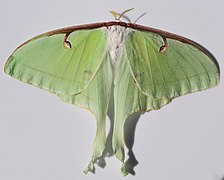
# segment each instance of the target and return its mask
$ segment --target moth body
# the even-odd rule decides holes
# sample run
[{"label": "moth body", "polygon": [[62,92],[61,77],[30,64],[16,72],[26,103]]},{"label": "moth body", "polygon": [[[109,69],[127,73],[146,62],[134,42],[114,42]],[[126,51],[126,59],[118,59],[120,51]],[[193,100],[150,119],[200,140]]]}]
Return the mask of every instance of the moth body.
[{"label": "moth body", "polygon": [[125,38],[130,31],[130,29],[129,28],[115,25],[107,28],[103,27],[105,28],[107,33],[108,33],[108,50],[110,57],[112,65],[115,66],[117,61],[119,58],[124,42]]}]

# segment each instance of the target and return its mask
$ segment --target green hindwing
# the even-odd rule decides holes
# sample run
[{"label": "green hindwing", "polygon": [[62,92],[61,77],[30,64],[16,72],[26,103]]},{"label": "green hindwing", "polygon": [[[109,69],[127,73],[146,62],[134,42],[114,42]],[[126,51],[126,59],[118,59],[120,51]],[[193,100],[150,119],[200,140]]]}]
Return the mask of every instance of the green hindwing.
[{"label": "green hindwing", "polygon": [[95,138],[91,155],[91,159],[87,169],[83,172],[86,173],[89,171],[94,172],[94,164],[99,157],[101,157],[105,148],[106,140],[106,118],[108,107],[111,92],[112,78],[112,71],[109,57],[107,54],[104,58],[102,63],[100,67],[92,81],[91,81],[89,86],[84,91],[77,95],[59,95],[60,98],[64,101],[70,103],[88,110],[91,111],[94,116],[96,120],[96,128],[97,126]]}]

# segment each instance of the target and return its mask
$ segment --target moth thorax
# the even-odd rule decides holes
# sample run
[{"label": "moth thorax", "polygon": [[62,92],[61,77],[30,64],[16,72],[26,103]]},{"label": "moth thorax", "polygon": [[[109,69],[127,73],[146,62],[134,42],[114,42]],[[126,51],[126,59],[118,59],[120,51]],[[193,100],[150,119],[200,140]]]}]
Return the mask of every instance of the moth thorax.
[{"label": "moth thorax", "polygon": [[108,38],[108,49],[111,61],[111,62],[114,66],[119,58],[120,54],[120,53],[122,49],[124,40],[126,35],[128,31],[129,30],[125,27],[115,25],[107,28]]}]

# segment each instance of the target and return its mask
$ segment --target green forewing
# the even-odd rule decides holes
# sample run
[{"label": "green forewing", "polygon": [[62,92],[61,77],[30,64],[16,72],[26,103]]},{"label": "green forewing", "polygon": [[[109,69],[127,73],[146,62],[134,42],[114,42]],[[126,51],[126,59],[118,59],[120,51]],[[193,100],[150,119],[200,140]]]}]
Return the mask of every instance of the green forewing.
[{"label": "green forewing", "polygon": [[164,98],[171,99],[175,97],[209,88],[217,85],[219,78],[219,74],[218,69],[214,61],[202,51],[192,45],[185,43],[183,43],[177,40],[167,38],[168,47],[164,53],[158,51],[164,42],[161,36],[157,34],[148,32],[132,31],[127,37],[125,43],[125,49],[128,61],[130,65],[133,76],[138,86],[143,93],[159,100]]},{"label": "green forewing", "polygon": [[53,93],[67,95],[77,94],[85,90],[96,73],[106,53],[106,40],[107,40],[105,32],[95,29],[97,30],[81,30],[75,31],[69,35],[68,40],[71,44],[71,49],[66,49],[63,44],[63,41],[65,34],[57,34],[49,36],[45,36],[29,41],[15,51],[8,60],[5,66],[5,72],[16,78],[44,89],[48,90]]}]

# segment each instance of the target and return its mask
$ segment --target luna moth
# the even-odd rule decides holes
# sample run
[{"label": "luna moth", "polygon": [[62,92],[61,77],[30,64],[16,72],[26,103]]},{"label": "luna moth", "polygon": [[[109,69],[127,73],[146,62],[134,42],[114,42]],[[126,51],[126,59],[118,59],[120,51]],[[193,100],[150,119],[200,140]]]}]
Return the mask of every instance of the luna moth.
[{"label": "luna moth", "polygon": [[48,91],[54,94],[64,101],[88,110],[92,112],[96,120],[96,134],[92,150],[91,159],[85,172],[93,171],[96,160],[101,157],[105,148],[106,138],[106,118],[111,91],[114,99],[114,124],[112,140],[112,145],[115,156],[122,162],[121,171],[124,175],[128,175],[124,165],[125,156],[124,149],[124,124],[128,116],[136,112],[145,112],[159,109],[163,106],[169,103],[175,98],[180,96],[214,87],[219,83],[220,72],[218,64],[215,58],[207,49],[195,42],[187,38],[164,31],[132,23],[126,23],[119,19],[129,10],[125,10],[118,18],[116,13],[112,11],[112,13],[115,17],[115,21],[94,23],[69,27],[51,31],[37,36],[27,41],[18,47],[7,60],[4,69],[5,73],[17,79],[40,88]]}]

